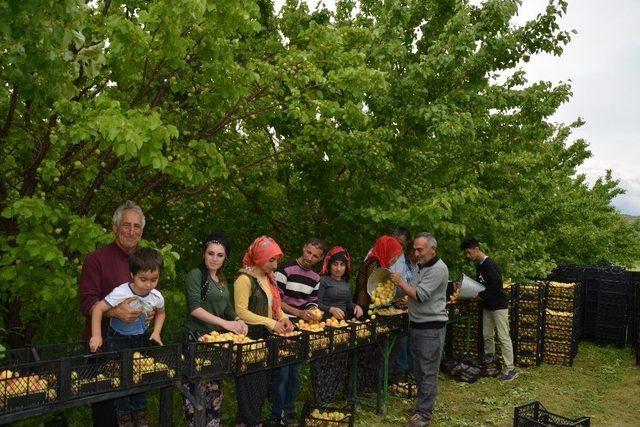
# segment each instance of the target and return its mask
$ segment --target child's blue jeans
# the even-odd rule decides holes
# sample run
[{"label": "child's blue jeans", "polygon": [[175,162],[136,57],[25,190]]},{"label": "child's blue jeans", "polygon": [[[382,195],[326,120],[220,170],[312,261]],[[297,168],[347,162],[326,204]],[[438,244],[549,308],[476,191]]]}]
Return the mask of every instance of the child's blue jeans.
[{"label": "child's blue jeans", "polygon": [[[123,335],[110,328],[108,329],[106,347],[107,351],[115,351],[130,348],[137,348],[145,346],[148,338],[148,334],[132,335]],[[114,400],[114,405],[116,413],[120,415],[129,414],[146,409],[146,392],[134,394]]]}]

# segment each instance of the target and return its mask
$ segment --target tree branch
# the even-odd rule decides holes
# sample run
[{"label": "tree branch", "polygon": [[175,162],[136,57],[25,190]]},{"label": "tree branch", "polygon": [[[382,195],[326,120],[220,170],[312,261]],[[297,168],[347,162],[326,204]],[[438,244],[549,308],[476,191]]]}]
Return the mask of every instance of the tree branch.
[{"label": "tree branch", "polygon": [[8,134],[10,128],[12,124],[17,102],[18,96],[18,87],[16,84],[13,88],[11,96],[10,101],[9,109],[7,113],[7,117],[5,123],[0,131],[0,140],[4,139]]},{"label": "tree branch", "polygon": [[105,0],[105,2],[102,13],[103,16],[107,16],[108,13],[110,8],[111,2],[111,0]]},{"label": "tree branch", "polygon": [[[111,74],[109,73],[102,83],[98,86],[96,88],[87,99],[92,99],[95,97],[105,88],[109,81]],[[91,88],[95,86],[96,85],[89,85],[84,88],[75,96],[70,100],[75,101],[77,101],[88,92]]]},{"label": "tree branch", "polygon": [[26,168],[23,174],[23,183],[20,190],[20,196],[29,196],[33,194],[36,184],[36,172],[41,163],[44,159],[50,147],[50,139],[51,133],[57,121],[57,113],[50,116],[48,123],[48,127],[46,132],[39,145],[36,156],[32,164]]},{"label": "tree branch", "polygon": [[113,156],[104,168],[101,168],[99,172],[90,186],[87,190],[76,210],[77,214],[82,216],[86,214],[89,206],[92,200],[96,193],[96,190],[101,187],[108,173],[109,173],[117,166],[118,162],[118,157]]},{"label": "tree branch", "polygon": [[[150,209],[152,211],[164,206],[169,202],[177,200],[184,196],[193,196],[201,193],[211,188],[218,178],[215,178],[207,181],[201,185],[191,188],[184,188],[178,191],[168,194],[157,203]],[[289,149],[287,150],[283,150],[267,155],[241,166],[235,171],[231,172],[229,176],[229,180],[240,172],[245,169],[254,167],[260,164],[275,158],[283,154],[286,154],[293,150]]]},{"label": "tree branch", "polygon": [[138,201],[138,202],[146,197],[156,188],[165,181],[167,176],[162,174],[161,172],[157,172],[157,173],[143,183],[126,198],[129,200],[134,200]]}]

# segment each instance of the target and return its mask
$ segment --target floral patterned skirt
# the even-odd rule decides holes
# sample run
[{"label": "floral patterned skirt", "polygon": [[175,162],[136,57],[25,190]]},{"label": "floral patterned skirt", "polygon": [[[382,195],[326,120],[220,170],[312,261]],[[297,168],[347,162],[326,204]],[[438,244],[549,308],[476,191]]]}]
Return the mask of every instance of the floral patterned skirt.
[{"label": "floral patterned skirt", "polygon": [[[204,387],[204,402],[206,417],[206,427],[219,427],[221,420],[221,410],[223,393],[222,390],[222,382],[217,380],[208,380],[203,383]],[[194,407],[185,396],[183,403],[186,422],[189,427],[194,427]],[[195,392],[196,385],[193,383],[185,383],[184,385],[188,388],[191,394],[195,396],[196,390]]]}]

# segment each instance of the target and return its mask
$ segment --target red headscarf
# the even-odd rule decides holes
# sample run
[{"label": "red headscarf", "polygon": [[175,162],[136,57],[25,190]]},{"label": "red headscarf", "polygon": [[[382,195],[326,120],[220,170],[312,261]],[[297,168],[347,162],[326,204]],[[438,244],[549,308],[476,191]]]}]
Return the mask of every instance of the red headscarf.
[{"label": "red headscarf", "polygon": [[[246,252],[243,258],[243,264],[247,267],[261,266],[273,257],[279,259],[283,257],[283,253],[280,247],[272,238],[266,236],[262,236],[255,239]],[[277,320],[281,309],[281,300],[279,291],[276,282],[274,273],[270,271],[267,275],[270,286],[270,290],[272,297],[272,306],[273,318]]]},{"label": "red headscarf", "polygon": [[350,255],[346,249],[340,246],[335,246],[328,251],[324,259],[323,266],[320,275],[324,276],[330,274],[330,264],[331,258],[335,255],[339,253],[344,253],[347,261],[346,264],[346,274],[351,271]]},{"label": "red headscarf", "polygon": [[395,257],[403,253],[403,249],[399,242],[392,236],[385,235],[377,239],[367,259],[376,259],[382,268],[390,268],[390,261]]}]

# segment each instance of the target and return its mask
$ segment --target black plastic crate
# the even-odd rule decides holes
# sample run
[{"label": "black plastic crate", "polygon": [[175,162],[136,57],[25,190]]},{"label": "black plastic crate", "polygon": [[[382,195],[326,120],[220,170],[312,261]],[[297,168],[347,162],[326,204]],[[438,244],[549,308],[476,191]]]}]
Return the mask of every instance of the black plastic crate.
[{"label": "black plastic crate", "polygon": [[235,343],[232,347],[232,372],[238,375],[264,370],[270,368],[272,359],[270,355],[270,343],[266,340],[262,339],[246,343]]},{"label": "black plastic crate", "polygon": [[408,371],[403,373],[399,373],[391,376],[388,389],[391,395],[405,399],[412,399],[416,397],[417,393],[417,386],[414,375]]},{"label": "black plastic crate", "polygon": [[595,343],[602,345],[613,345],[619,347],[624,347],[626,342],[626,324],[610,324],[598,323],[595,332]]},{"label": "black plastic crate", "polygon": [[65,371],[70,370],[69,379],[70,377],[69,386],[70,393],[73,398],[77,398],[85,396],[119,390],[124,386],[123,368],[125,354],[121,351],[115,351],[113,352],[100,352],[89,355],[80,355],[71,357],[64,361]]},{"label": "black plastic crate", "polygon": [[631,272],[631,279],[629,284],[628,311],[627,343],[634,345],[638,339],[638,328],[640,324],[640,272]]},{"label": "black plastic crate", "polygon": [[104,351],[108,348],[106,344],[97,352],[91,353],[86,342],[69,343],[46,345],[39,345],[34,347],[34,351],[40,360],[61,360],[63,378],[61,382],[60,391],[63,399],[76,398],[118,390],[125,387],[124,374],[124,368],[126,353],[122,351]]},{"label": "black plastic crate", "polygon": [[549,412],[540,402],[536,401],[524,405],[516,407],[514,411],[514,427],[552,427],[575,426],[590,426],[590,418],[584,417],[573,419]]},{"label": "black plastic crate", "polygon": [[514,336],[516,341],[519,340],[532,340],[541,341],[543,336],[543,330],[541,327],[537,327],[531,328],[522,327],[520,328],[516,328]]},{"label": "black plastic crate", "polygon": [[526,300],[539,300],[543,299],[544,295],[544,288],[545,286],[543,282],[537,283],[521,284],[516,284],[516,289],[515,294],[517,298],[521,301]]},{"label": "black plastic crate", "polygon": [[623,293],[619,293],[607,291],[600,288],[598,295],[598,304],[606,303],[610,304],[614,304],[618,306],[623,307],[626,312],[628,304],[628,298],[629,300],[628,292]]},{"label": "black plastic crate", "polygon": [[542,354],[538,351],[521,350],[514,353],[514,362],[517,366],[522,367],[526,367],[537,366],[541,364],[542,358]]},{"label": "black plastic crate", "polygon": [[540,320],[536,320],[535,322],[529,322],[521,321],[516,324],[516,328],[518,331],[524,329],[531,330],[535,330],[542,331],[544,325],[543,324],[544,321],[542,317]]},{"label": "black plastic crate", "polygon": [[544,353],[561,354],[573,355],[574,357],[577,352],[577,341],[569,340],[553,340],[545,338],[544,343]]},{"label": "black plastic crate", "polygon": [[372,343],[376,341],[376,321],[367,320],[363,321],[350,322],[353,326],[353,330],[354,332],[356,345],[360,346]]},{"label": "black plastic crate", "polygon": [[[580,300],[582,296],[581,291],[581,283],[579,282],[568,283],[564,282],[548,282],[546,289],[546,298],[556,298],[572,300]],[[569,286],[556,286],[555,283],[558,283],[562,285],[571,285]]]},{"label": "black plastic crate", "polygon": [[544,314],[541,312],[537,312],[532,314],[526,313],[518,313],[518,318],[515,324],[520,327],[533,328],[542,327],[544,324]]},{"label": "black plastic crate", "polygon": [[303,330],[304,338],[306,344],[305,347],[308,359],[311,359],[323,356],[332,353],[332,335],[330,329],[326,329],[324,330],[315,332],[311,331]]},{"label": "black plastic crate", "polygon": [[[151,346],[122,350],[125,354],[125,381],[134,386],[163,383],[170,383],[178,379],[181,366],[181,346],[177,344],[169,344],[162,346]],[[128,373],[126,355],[130,355],[131,359],[131,365],[130,378],[126,378]]]},{"label": "black plastic crate", "polygon": [[574,300],[561,298],[551,298],[550,296],[547,300],[546,308],[556,311],[574,311],[576,307]]},{"label": "black plastic crate", "polygon": [[540,340],[524,339],[520,339],[515,343],[515,347],[514,351],[519,352],[525,351],[530,352],[541,352],[541,345],[542,341]]},{"label": "black plastic crate", "polygon": [[2,376],[0,380],[0,415],[51,404],[61,401],[60,385],[64,377],[61,359],[38,361],[31,348],[27,349],[7,350],[0,353],[0,372]]},{"label": "black plastic crate", "polygon": [[547,364],[556,365],[568,366],[572,366],[574,360],[575,354],[565,353],[556,353],[544,352],[543,354],[542,361]]},{"label": "black plastic crate", "polygon": [[356,344],[354,328],[353,325],[348,325],[350,326],[337,328],[332,328],[332,341],[333,351],[338,351],[350,349],[355,348]]},{"label": "black plastic crate", "polygon": [[[308,401],[303,408],[300,425],[304,427],[353,427],[355,424],[355,405],[352,403],[332,404],[322,407],[315,406]],[[334,416],[327,415],[332,413]]]},{"label": "black plastic crate", "polygon": [[232,346],[231,342],[220,343],[218,342],[186,342],[183,347],[184,363],[184,373],[186,377],[192,379],[205,377],[210,378],[221,378],[231,372],[232,350]]},{"label": "black plastic crate", "polygon": [[37,355],[34,349],[30,347],[24,347],[26,348],[12,349],[7,349],[0,352],[0,369],[4,369],[4,367],[38,361],[40,360]]},{"label": "black plastic crate", "polygon": [[627,305],[619,305],[616,303],[610,303],[600,302],[598,306],[599,310],[597,314],[597,323],[627,323]]},{"label": "black plastic crate", "polygon": [[277,367],[300,362],[306,360],[306,345],[303,332],[297,331],[289,336],[284,336],[274,335],[270,340],[272,358],[273,356],[272,366]]},{"label": "black plastic crate", "polygon": [[574,330],[578,330],[579,326],[579,316],[576,314],[568,312],[561,312],[569,315],[563,315],[551,313],[548,309],[545,318],[545,327],[565,328]]},{"label": "black plastic crate", "polygon": [[407,333],[408,325],[408,316],[405,312],[401,314],[391,315],[379,315],[376,320],[377,320],[376,333],[378,336],[388,334],[394,336],[404,335]]},{"label": "black plastic crate", "polygon": [[570,328],[554,327],[548,326],[545,328],[544,335],[545,339],[560,341],[577,341],[581,331]]},{"label": "black plastic crate", "polygon": [[595,314],[587,313],[584,315],[583,326],[581,337],[582,339],[594,341],[595,337],[597,318]]},{"label": "black plastic crate", "polygon": [[[512,289],[511,311],[510,314],[512,318],[510,322],[515,329],[519,330],[523,328],[528,329],[542,328],[544,324],[544,307],[545,287],[544,283],[537,282],[528,284],[513,284]],[[515,335],[517,337],[517,331]]]}]

